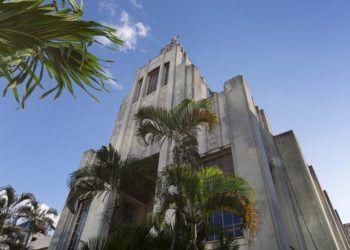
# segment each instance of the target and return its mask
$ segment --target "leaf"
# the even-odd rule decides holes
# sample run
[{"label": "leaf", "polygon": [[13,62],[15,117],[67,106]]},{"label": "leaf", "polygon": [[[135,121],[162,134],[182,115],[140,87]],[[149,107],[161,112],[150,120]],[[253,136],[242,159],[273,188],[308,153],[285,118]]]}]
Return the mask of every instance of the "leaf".
[{"label": "leaf", "polygon": [[[23,106],[27,99],[39,88],[44,89],[44,87],[50,89],[43,92],[41,99],[53,93],[57,99],[66,88],[71,95],[75,97],[75,88],[79,87],[94,99],[98,100],[90,90],[97,91],[106,91],[105,84],[108,79],[105,75],[103,62],[111,63],[111,60],[102,60],[90,52],[90,46],[97,43],[93,37],[100,36],[105,37],[112,41],[112,51],[123,42],[117,37],[114,29],[94,21],[81,20],[83,2],[81,1],[79,6],[75,0],[69,0],[69,7],[64,6],[66,1],[62,1],[63,9],[57,9],[57,2],[47,3],[43,0],[33,0],[29,1],[19,0],[12,0],[8,1],[0,1],[0,76],[7,81],[2,94],[6,95],[8,89],[15,89],[15,97]],[[51,80],[42,81],[44,75],[48,76]]]}]

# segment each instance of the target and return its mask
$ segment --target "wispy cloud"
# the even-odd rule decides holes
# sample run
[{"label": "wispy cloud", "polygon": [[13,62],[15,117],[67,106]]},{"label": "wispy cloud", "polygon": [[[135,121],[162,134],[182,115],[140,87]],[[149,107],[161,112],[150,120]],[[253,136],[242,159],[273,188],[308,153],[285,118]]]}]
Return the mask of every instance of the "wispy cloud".
[{"label": "wispy cloud", "polygon": [[150,29],[150,27],[145,25],[141,22],[137,22],[135,25],[130,19],[129,15],[126,11],[122,11],[121,18],[120,20],[122,25],[116,26],[117,30],[117,34],[123,41],[124,39],[124,46],[123,51],[130,50],[134,50],[136,47],[139,38],[142,37],[147,37],[149,33]]},{"label": "wispy cloud", "polygon": [[99,13],[105,13],[111,17],[112,17],[116,16],[117,12],[117,4],[113,1],[115,0],[100,0],[99,3]]},{"label": "wispy cloud", "polygon": [[143,7],[143,5],[137,0],[129,0],[130,3],[135,7],[139,9],[142,9]]},{"label": "wispy cloud", "polygon": [[124,89],[123,88],[123,85],[119,84],[114,78],[113,74],[112,73],[109,69],[105,69],[105,73],[106,75],[110,80],[108,81],[108,85],[109,84],[114,88],[120,90]]},{"label": "wispy cloud", "polygon": [[[111,26],[117,29],[117,36],[121,38],[124,42],[123,46],[121,47],[121,51],[125,52],[129,50],[135,50],[138,42],[139,38],[144,38],[149,36],[150,31],[150,27],[141,22],[134,23],[127,12],[123,10],[121,14],[120,20],[120,24],[107,24],[105,25]],[[111,45],[111,41],[103,37],[97,37],[97,40],[101,43],[107,46]]]}]

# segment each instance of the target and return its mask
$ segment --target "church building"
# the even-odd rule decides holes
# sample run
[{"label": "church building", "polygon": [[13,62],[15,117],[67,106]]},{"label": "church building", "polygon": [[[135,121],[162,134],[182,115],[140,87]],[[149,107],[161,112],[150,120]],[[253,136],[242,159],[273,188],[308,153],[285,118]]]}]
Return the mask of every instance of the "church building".
[{"label": "church building", "polygon": [[[212,102],[213,108],[218,118],[218,122],[215,128],[210,132],[203,126],[198,134],[199,152],[203,160],[203,164],[217,165],[226,172],[245,178],[256,191],[256,205],[261,221],[261,230],[252,244],[243,233],[237,230],[238,220],[234,217],[228,226],[223,213],[217,215],[223,226],[233,231],[239,240],[240,249],[272,250],[277,249],[350,249],[350,239],[336,211],[333,207],[327,194],[321,187],[313,167],[306,162],[295,134],[291,130],[274,136],[271,130],[267,114],[253,102],[246,80],[240,74],[224,82],[223,91],[218,93],[210,90],[209,85],[201,75],[199,70],[190,60],[187,54],[177,40],[173,39],[169,44],[162,48],[157,56],[151,59],[142,67],[137,69],[130,93],[124,99],[119,110],[110,141],[123,157],[132,156],[144,160],[149,172],[154,176],[171,162],[170,146],[164,143],[162,147],[156,145],[146,146],[141,144],[135,135],[137,128],[135,122],[134,115],[141,106],[152,105],[170,109],[186,98],[198,99],[209,98]],[[52,240],[49,249],[77,249],[80,241],[85,241],[93,237],[106,237],[110,234],[115,222],[111,220],[114,210],[115,197],[109,196],[82,200],[75,215],[65,205]],[[143,195],[144,190],[155,192],[155,186],[148,186],[133,195],[125,195],[125,216],[134,221],[153,211],[155,198]],[[83,168],[94,161],[95,151],[89,150],[84,153],[79,167]]]}]

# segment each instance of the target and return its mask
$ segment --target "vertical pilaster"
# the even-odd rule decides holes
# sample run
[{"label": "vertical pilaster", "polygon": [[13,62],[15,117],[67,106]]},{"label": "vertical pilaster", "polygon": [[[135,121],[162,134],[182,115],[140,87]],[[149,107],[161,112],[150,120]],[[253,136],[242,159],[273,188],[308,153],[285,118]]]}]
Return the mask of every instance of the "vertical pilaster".
[{"label": "vertical pilaster", "polygon": [[282,223],[277,201],[277,199],[266,155],[263,148],[262,137],[260,133],[254,105],[252,101],[247,88],[242,77],[238,76],[226,82],[224,87],[226,108],[231,129],[232,150],[234,162],[234,168],[237,175],[246,179],[254,189],[256,194],[256,207],[260,215],[261,225],[262,229],[254,244],[250,245],[248,249],[264,249],[268,250],[277,249],[289,249],[288,241],[284,227]]},{"label": "vertical pilaster", "polygon": [[314,183],[308,167],[305,162],[300,149],[293,132],[290,131],[285,133],[275,136],[275,140],[284,162],[291,189],[295,197],[295,203],[299,208],[298,217],[299,215],[299,220],[302,224],[304,236],[307,240],[307,249],[322,249],[327,250],[334,249],[338,249],[333,233],[331,231],[319,197],[316,191]]}]

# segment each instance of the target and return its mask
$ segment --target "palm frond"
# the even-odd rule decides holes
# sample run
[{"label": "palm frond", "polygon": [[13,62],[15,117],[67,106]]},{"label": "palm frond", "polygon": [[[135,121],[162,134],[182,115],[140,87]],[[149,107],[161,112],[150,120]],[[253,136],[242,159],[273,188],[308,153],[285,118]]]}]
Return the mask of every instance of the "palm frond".
[{"label": "palm frond", "polygon": [[142,169],[138,167],[138,163],[137,159],[131,158],[124,160],[115,148],[110,144],[107,146],[102,146],[100,150],[97,151],[95,161],[92,165],[79,169],[71,174],[68,181],[68,184],[70,191],[67,202],[69,209],[74,212],[77,201],[89,197],[98,197],[109,192],[114,192],[117,196],[117,202],[116,206],[119,206],[121,187],[130,187],[130,182],[128,186],[124,184],[131,178],[139,178],[141,180],[145,180]]},{"label": "palm frond", "polygon": [[103,66],[103,62],[110,62],[101,60],[88,51],[88,47],[97,42],[95,37],[100,36],[107,38],[116,46],[123,43],[116,35],[116,30],[112,28],[93,21],[81,21],[82,11],[74,1],[70,0],[70,8],[59,9],[55,2],[47,3],[43,0],[10,0],[8,1],[0,1],[0,80],[8,82],[4,87],[3,95],[6,95],[7,91],[11,90],[20,106],[24,107],[25,102],[32,93],[38,88],[44,89],[42,81],[45,74],[55,82],[50,88],[45,90],[41,96],[43,98],[50,94],[54,93],[57,99],[65,88],[75,97],[74,88],[79,87],[90,95],[95,98],[90,92],[91,89],[99,91],[106,90],[104,83],[111,80]]},{"label": "palm frond", "polygon": [[88,241],[80,241],[80,250],[100,250],[105,249],[106,241],[104,238],[101,238],[96,237],[88,239]]},{"label": "palm frond", "polygon": [[57,210],[53,208],[48,208],[50,209],[46,210],[46,214],[49,215],[57,216],[58,214]]},{"label": "palm frond", "polygon": [[80,200],[92,197],[97,197],[101,196],[104,192],[113,191],[105,185],[105,183],[99,180],[93,179],[86,179],[88,180],[83,180],[78,183],[74,187],[70,192],[67,199],[67,206],[71,211],[71,212],[75,213],[76,203]]},{"label": "palm frond", "polygon": [[171,140],[173,135],[172,132],[176,122],[169,115],[168,111],[160,107],[146,106],[145,107],[141,107],[135,115],[135,118],[139,126],[138,130],[136,135],[147,145],[151,143],[158,143],[164,141],[165,138]]},{"label": "palm frond", "polygon": [[16,200],[16,192],[14,188],[10,186],[5,186],[0,188],[0,192],[3,193],[3,197],[6,197],[7,202],[5,202],[9,205],[13,204]]},{"label": "palm frond", "polygon": [[147,145],[149,144],[160,143],[160,146],[166,140],[170,143],[174,143],[175,145],[173,150],[174,160],[175,163],[189,163],[195,167],[199,167],[200,158],[198,151],[198,145],[197,134],[199,130],[199,126],[208,125],[210,130],[215,126],[217,119],[211,108],[211,103],[208,99],[196,101],[189,99],[185,99],[171,110],[167,110],[163,108],[150,106],[141,107],[135,115],[135,120],[137,121],[138,127],[136,134],[139,139]]},{"label": "palm frond", "polygon": [[[158,186],[158,192],[159,206],[156,211],[159,215],[164,215],[169,208],[174,208],[186,218],[191,221],[199,224],[207,221],[210,216],[216,212],[221,211],[230,212],[242,218],[243,222],[242,226],[249,234],[251,240],[260,230],[259,218],[257,212],[254,207],[255,203],[255,199],[253,190],[249,185],[247,181],[239,177],[229,175],[225,175],[221,169],[217,167],[211,167],[195,170],[185,165],[176,165],[174,164],[167,167],[161,174]],[[176,189],[176,192],[170,190],[171,187]]]}]

